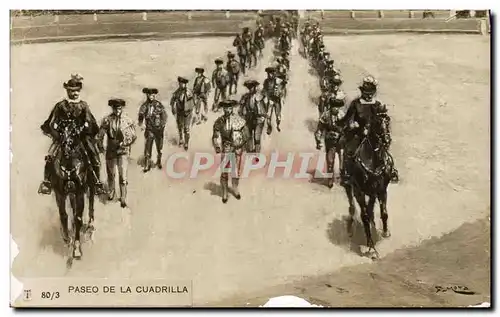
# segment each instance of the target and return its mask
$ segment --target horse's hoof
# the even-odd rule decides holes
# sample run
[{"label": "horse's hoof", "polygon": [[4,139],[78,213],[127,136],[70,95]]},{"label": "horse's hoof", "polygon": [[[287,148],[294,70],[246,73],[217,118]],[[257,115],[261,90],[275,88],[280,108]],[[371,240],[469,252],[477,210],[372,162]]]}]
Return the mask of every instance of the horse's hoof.
[{"label": "horse's hoof", "polygon": [[389,230],[384,231],[382,232],[382,236],[383,238],[387,238],[391,237],[391,234]]},{"label": "horse's hoof", "polygon": [[126,202],[122,201],[121,200],[120,206],[121,204],[121,208],[126,208],[127,206]]},{"label": "horse's hoof", "polygon": [[77,260],[80,260],[82,256],[82,251],[80,243],[76,242],[74,246],[73,253],[73,258]]},{"label": "horse's hoof", "polygon": [[227,203],[228,199],[229,198],[222,198],[222,201],[225,205]]}]

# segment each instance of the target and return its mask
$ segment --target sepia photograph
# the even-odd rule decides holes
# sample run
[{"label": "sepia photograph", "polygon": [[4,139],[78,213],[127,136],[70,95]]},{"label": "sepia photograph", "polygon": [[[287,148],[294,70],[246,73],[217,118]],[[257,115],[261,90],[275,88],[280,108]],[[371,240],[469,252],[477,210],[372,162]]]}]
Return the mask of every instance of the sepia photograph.
[{"label": "sepia photograph", "polygon": [[10,9],[10,234],[17,253],[10,269],[11,308],[54,307],[186,307],[449,308],[492,307],[491,203],[492,67],[491,10],[442,9],[438,10],[320,10],[30,10]]}]

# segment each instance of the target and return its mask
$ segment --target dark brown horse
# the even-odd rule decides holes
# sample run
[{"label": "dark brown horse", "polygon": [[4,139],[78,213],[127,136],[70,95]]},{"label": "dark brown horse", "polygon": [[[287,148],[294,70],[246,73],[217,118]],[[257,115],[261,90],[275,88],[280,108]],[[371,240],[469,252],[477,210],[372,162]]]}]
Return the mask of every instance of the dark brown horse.
[{"label": "dark brown horse", "polygon": [[[90,163],[89,155],[86,150],[81,135],[85,127],[77,124],[76,120],[64,120],[59,129],[60,141],[60,145],[55,154],[51,172],[50,171],[52,185],[55,195],[60,217],[62,234],[64,242],[70,247],[70,259],[80,259],[82,256],[81,241],[81,233],[83,226],[83,216],[85,204],[85,196],[88,190],[89,204],[89,219],[88,228],[91,232],[94,228],[94,209],[95,189],[92,181],[92,177],[96,177]],[[69,200],[72,213],[72,223],[68,225],[68,214],[66,210],[66,201]]]},{"label": "dark brown horse", "polygon": [[[354,220],[355,211],[354,196],[360,208],[361,217],[367,241],[367,245],[369,249],[367,255],[373,259],[378,258],[378,252],[376,251],[371,229],[375,229],[374,212],[374,205],[377,199],[380,205],[381,219],[383,224],[382,237],[386,238],[390,236],[388,225],[387,198],[387,189],[390,182],[394,164],[392,157],[389,153],[388,149],[390,142],[390,134],[389,119],[387,116],[374,115],[366,136],[364,136],[353,157],[354,161],[350,163],[351,167],[350,174],[350,178],[344,186],[348,198],[349,206],[348,233],[352,236],[352,227]],[[368,196],[368,202],[365,200]]]}]

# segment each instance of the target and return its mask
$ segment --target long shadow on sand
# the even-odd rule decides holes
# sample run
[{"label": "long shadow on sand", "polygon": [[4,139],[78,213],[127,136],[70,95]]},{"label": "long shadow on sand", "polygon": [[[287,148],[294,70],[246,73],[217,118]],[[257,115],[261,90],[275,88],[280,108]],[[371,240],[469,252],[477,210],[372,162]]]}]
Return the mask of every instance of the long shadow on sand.
[{"label": "long shadow on sand", "polygon": [[223,197],[222,196],[222,187],[218,184],[212,181],[210,182],[205,183],[204,188],[206,190],[211,192],[209,193],[213,196]]},{"label": "long shadow on sand", "polygon": [[56,255],[63,257],[68,254],[68,249],[63,240],[61,232],[58,226],[50,226],[45,228],[42,233],[41,238],[39,242],[39,245],[41,249],[51,248]]},{"label": "long shadow on sand", "polygon": [[323,186],[328,187],[328,178],[324,177],[317,177],[317,175],[321,175],[321,171],[319,171],[316,169],[312,169],[307,171],[307,172],[311,177],[309,181],[309,182],[313,184],[317,184]]},{"label": "long shadow on sand", "polygon": [[[348,215],[344,215],[341,219],[335,219],[328,225],[327,234],[329,241],[333,244],[344,248],[361,256],[363,256],[361,249],[361,246],[366,246],[366,238],[364,232],[364,228],[362,223],[356,219],[353,225],[353,236],[349,237],[347,230],[347,223]],[[372,229],[372,234],[373,240],[376,245],[380,240],[380,236],[377,231]],[[346,213],[348,212],[346,209]]]},{"label": "long shadow on sand", "polygon": [[316,108],[319,102],[320,98],[320,96],[315,94],[314,94],[310,91],[308,94],[309,99],[311,102],[312,107]]},{"label": "long shadow on sand", "polygon": [[307,128],[310,133],[315,133],[315,132],[317,128],[318,120],[310,118],[307,118],[304,122],[304,124]]}]

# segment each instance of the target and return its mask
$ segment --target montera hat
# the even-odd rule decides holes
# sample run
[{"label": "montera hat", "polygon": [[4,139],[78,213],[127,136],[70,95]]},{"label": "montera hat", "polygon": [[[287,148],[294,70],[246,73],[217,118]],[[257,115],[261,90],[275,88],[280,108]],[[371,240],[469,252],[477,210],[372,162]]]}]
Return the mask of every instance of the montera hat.
[{"label": "montera hat", "polygon": [[125,107],[126,105],[126,104],[125,100],[117,98],[112,99],[108,100],[108,106],[113,107],[111,108],[120,107]]},{"label": "montera hat", "polygon": [[189,80],[183,77],[179,76],[177,80],[178,80],[179,83],[185,83],[185,84],[189,82]]},{"label": "montera hat", "polygon": [[273,67],[267,67],[266,69],[265,67],[265,72],[269,73],[273,73],[275,72],[275,68]]},{"label": "montera hat", "polygon": [[196,73],[204,73],[204,68],[200,67],[196,67],[195,70]]},{"label": "montera hat", "polygon": [[158,94],[158,89],[156,88],[150,88],[146,87],[142,89],[142,92],[145,94]]},{"label": "montera hat", "polygon": [[261,84],[256,80],[250,79],[251,80],[247,80],[244,82],[244,86],[250,89],[251,88],[255,87]]},{"label": "montera hat", "polygon": [[238,103],[238,101],[234,100],[224,100],[219,102],[219,106],[223,108],[233,107],[237,105]]},{"label": "montera hat", "polygon": [[218,58],[216,59],[215,60],[215,64],[219,65],[224,63],[222,59]]}]

